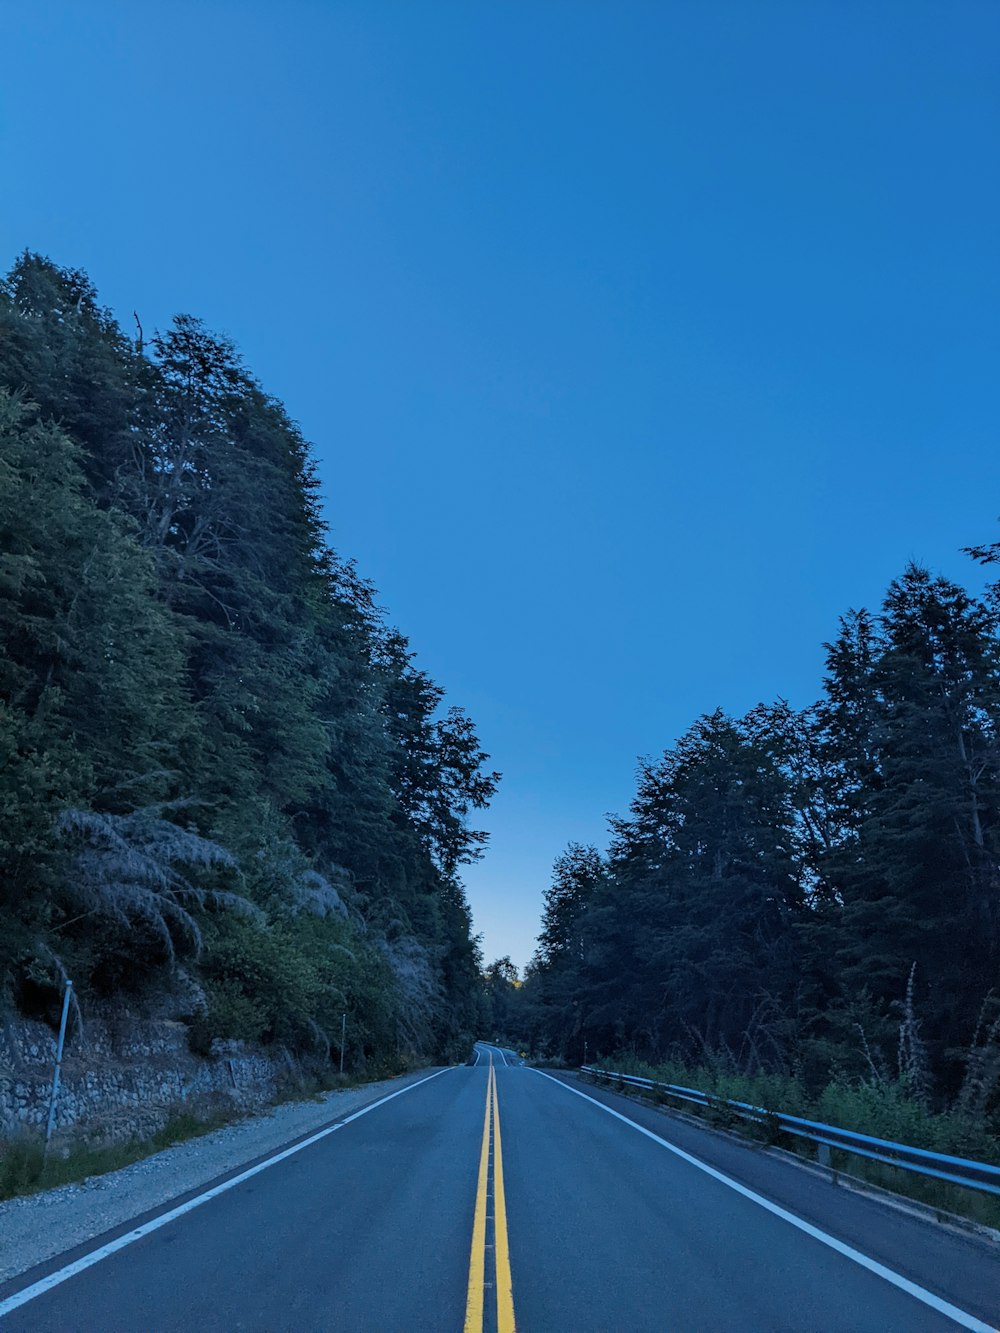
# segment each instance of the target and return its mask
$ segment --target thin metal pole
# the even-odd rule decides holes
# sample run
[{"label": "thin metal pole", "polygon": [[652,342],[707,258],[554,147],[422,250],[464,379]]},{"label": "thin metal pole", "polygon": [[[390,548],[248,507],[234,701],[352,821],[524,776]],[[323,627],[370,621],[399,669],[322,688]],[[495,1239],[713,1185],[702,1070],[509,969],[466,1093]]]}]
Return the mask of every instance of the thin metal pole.
[{"label": "thin metal pole", "polygon": [[342,1075],[344,1068],[344,1060],[346,1036],[346,1012],[342,1014],[342,1031],[340,1049],[339,1071]]},{"label": "thin metal pole", "polygon": [[45,1147],[47,1151],[54,1128],[56,1107],[60,1083],[60,1075],[72,986],[72,982],[67,978],[65,989],[51,1093],[45,1140]]}]

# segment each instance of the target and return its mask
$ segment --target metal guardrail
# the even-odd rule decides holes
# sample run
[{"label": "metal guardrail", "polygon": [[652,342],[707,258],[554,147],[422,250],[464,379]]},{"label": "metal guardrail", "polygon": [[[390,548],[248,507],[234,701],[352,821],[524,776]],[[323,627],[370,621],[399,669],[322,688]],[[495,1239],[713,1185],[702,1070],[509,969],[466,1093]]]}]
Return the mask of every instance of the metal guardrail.
[{"label": "metal guardrail", "polygon": [[629,1086],[662,1093],[679,1100],[708,1108],[725,1108],[744,1119],[770,1125],[782,1133],[810,1140],[817,1144],[817,1155],[821,1165],[830,1166],[830,1149],[837,1149],[855,1154],[901,1169],[933,1177],[995,1195],[1000,1195],[1000,1166],[942,1154],[886,1140],[709,1094],[701,1091],[586,1065],[581,1067],[581,1072]]}]

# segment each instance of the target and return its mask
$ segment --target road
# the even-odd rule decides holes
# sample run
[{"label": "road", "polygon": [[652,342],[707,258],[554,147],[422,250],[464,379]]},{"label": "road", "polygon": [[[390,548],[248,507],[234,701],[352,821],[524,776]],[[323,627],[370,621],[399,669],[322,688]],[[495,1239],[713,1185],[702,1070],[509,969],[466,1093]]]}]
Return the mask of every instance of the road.
[{"label": "road", "polygon": [[478,1064],[444,1070],[400,1090],[242,1173],[0,1287],[2,1333],[140,1333],[188,1330],[316,1331],[411,1330],[477,1333],[607,1330],[666,1333],[765,1330],[770,1333],[909,1333],[993,1328],[1000,1304],[1000,1248],[832,1185],[817,1174],[573,1079],[520,1066],[516,1053],[481,1044]]},{"label": "road", "polygon": [[493,1060],[497,1067],[520,1066],[523,1062],[519,1054],[511,1048],[506,1048],[484,1042],[476,1042],[471,1058],[473,1065],[486,1064]]}]

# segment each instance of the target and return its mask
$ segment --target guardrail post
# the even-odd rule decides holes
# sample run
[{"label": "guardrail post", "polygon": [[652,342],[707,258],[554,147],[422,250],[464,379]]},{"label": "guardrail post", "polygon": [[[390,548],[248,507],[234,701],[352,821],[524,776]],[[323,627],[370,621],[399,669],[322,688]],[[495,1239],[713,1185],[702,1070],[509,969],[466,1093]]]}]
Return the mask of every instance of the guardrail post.
[{"label": "guardrail post", "polygon": [[830,1146],[822,1142],[817,1143],[816,1155],[818,1164],[822,1167],[827,1168],[831,1168],[831,1153]]}]

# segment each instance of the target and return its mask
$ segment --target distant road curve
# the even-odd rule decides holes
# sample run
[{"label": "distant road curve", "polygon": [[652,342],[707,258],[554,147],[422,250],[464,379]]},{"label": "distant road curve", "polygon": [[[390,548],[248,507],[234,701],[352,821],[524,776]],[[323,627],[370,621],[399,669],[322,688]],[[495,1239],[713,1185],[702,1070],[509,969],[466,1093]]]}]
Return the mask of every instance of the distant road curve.
[{"label": "distant road curve", "polygon": [[474,1045],[474,1053],[477,1063],[481,1060],[488,1062],[488,1056],[492,1055],[494,1062],[501,1066],[519,1066],[524,1064],[519,1053],[510,1048],[505,1048],[482,1041],[477,1041]]},{"label": "distant road curve", "polygon": [[1000,1245],[929,1222],[899,1207],[830,1184],[823,1176],[561,1073],[524,1068],[515,1052],[477,1042],[477,1063],[444,1070],[400,1089],[289,1147],[0,1287],[0,1330],[38,1333],[232,1333],[395,1333],[516,1333],[621,1330],[640,1333],[936,1333],[960,1328],[982,1333],[997,1329]]}]

